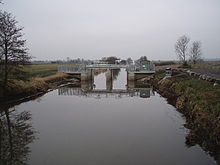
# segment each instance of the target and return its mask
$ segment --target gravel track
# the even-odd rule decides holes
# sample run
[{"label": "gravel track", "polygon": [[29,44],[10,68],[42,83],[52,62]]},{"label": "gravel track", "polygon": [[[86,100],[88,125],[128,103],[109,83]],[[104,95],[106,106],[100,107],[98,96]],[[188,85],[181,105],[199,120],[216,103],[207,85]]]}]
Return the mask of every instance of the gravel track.
[{"label": "gravel track", "polygon": [[191,71],[196,73],[205,74],[209,76],[213,77],[220,80],[220,70],[218,69],[201,69],[197,68],[199,69],[190,69]]}]

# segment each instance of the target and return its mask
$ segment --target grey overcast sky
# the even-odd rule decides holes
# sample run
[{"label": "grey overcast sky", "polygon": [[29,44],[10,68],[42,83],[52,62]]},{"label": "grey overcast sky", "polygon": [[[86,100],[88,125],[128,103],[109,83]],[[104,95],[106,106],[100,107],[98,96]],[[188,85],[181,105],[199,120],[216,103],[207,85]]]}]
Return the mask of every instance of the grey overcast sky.
[{"label": "grey overcast sky", "polygon": [[174,44],[179,37],[185,34],[191,38],[191,42],[197,40],[202,41],[203,58],[220,58],[220,0],[3,0],[4,5],[1,5],[2,9],[12,13],[24,28],[25,37],[30,54],[37,60],[51,60],[71,58],[97,59],[108,56],[116,56],[122,58],[130,57],[135,59],[145,55],[151,60],[168,60],[177,59],[174,49]]}]

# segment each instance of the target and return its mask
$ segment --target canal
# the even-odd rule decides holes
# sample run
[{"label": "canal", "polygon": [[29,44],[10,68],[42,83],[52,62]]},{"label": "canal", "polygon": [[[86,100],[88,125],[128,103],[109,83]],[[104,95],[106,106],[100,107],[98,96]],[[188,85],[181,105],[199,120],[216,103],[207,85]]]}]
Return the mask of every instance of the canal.
[{"label": "canal", "polygon": [[80,86],[64,87],[50,92],[36,99],[22,103],[10,108],[6,106],[2,109],[0,121],[1,127],[0,146],[1,150],[0,155],[1,164],[11,164],[46,165],[54,165],[58,164],[69,165],[140,165],[144,164],[155,165],[209,165],[216,164],[213,158],[206,153],[198,146],[188,147],[185,142],[185,137],[189,131],[184,127],[185,119],[172,105],[168,104],[167,100],[154,91],[150,87],[145,85],[136,87],[136,85],[128,86],[125,70],[116,70],[113,74],[113,82],[106,82],[105,72],[95,76],[94,83],[82,84]]}]

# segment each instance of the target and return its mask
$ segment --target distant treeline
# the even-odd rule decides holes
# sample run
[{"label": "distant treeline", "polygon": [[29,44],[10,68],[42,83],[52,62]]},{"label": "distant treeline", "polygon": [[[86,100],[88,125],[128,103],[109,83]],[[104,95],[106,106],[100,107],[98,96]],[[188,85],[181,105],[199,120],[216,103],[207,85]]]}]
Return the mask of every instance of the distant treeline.
[{"label": "distant treeline", "polygon": [[43,61],[44,60],[36,60],[30,62],[33,64],[55,64],[70,63],[92,63],[95,61],[91,60],[77,59],[73,60],[55,60],[51,61],[47,60]]},{"label": "distant treeline", "polygon": [[173,61],[158,61],[156,62],[152,62],[156,65],[154,66],[157,66],[170,65],[177,64],[177,62]]}]

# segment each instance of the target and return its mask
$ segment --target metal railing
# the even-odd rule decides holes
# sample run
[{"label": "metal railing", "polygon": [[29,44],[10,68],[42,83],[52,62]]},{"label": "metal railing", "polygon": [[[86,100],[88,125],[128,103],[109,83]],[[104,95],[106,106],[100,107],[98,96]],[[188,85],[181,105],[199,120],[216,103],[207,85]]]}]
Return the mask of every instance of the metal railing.
[{"label": "metal railing", "polygon": [[130,71],[155,71],[155,65],[153,64],[149,64],[151,65],[144,66],[144,67],[140,65],[129,65],[129,67],[127,67],[127,70]]},{"label": "metal railing", "polygon": [[126,68],[130,66],[129,65],[125,65],[115,64],[89,64],[91,65],[86,65],[86,68],[90,69],[97,68],[111,68],[109,69],[113,68],[117,68],[115,69],[119,68],[118,69],[122,68]]},{"label": "metal railing", "polygon": [[86,70],[85,65],[79,65],[75,66],[67,65],[60,65],[62,66],[58,66],[58,72],[73,73],[80,73],[85,71]]}]

